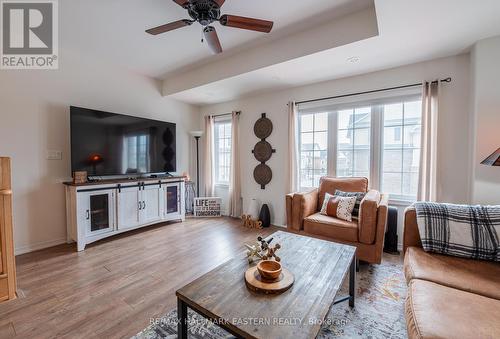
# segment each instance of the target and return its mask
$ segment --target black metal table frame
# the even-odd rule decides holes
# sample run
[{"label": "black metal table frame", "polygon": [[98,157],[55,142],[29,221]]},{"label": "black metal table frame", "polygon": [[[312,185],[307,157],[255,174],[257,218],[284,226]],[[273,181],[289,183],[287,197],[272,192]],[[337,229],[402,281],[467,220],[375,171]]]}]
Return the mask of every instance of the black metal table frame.
[{"label": "black metal table frame", "polygon": [[[214,315],[205,313],[194,305],[189,304],[185,301],[177,294],[177,303],[178,335],[179,339],[188,339],[188,307],[200,315],[209,320],[217,322],[217,325],[238,338],[245,338],[226,325],[225,326],[223,321]],[[332,306],[349,300],[349,306],[353,308],[355,305],[356,283],[356,274],[358,265],[358,261],[354,253],[349,270],[349,295],[335,300],[333,301]]]}]

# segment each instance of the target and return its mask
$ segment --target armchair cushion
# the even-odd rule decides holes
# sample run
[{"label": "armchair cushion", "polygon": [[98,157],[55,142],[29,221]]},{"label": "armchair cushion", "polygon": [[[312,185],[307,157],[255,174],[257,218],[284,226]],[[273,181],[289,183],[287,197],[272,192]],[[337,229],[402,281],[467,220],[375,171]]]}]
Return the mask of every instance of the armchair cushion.
[{"label": "armchair cushion", "polygon": [[379,192],[375,190],[370,190],[365,196],[362,201],[360,205],[359,230],[359,241],[366,244],[371,244],[375,242],[375,238],[377,227],[378,208],[380,202],[381,196]]},{"label": "armchair cushion", "polygon": [[334,194],[336,190],[347,192],[368,192],[368,178],[343,178],[325,177],[320,178],[320,183],[318,192],[319,196],[318,199],[317,212],[323,204],[325,193]]},{"label": "armchair cushion", "polygon": [[323,205],[320,212],[322,215],[326,215],[332,217],[341,219],[347,221],[352,221],[352,212],[354,208],[356,201],[356,197],[343,197],[330,195],[329,193],[326,193]]},{"label": "armchair cushion", "polygon": [[342,241],[354,242],[358,242],[358,226],[357,222],[353,221],[350,222],[328,216],[323,215],[319,213],[316,213],[304,219],[304,232],[311,234],[326,237]]},{"label": "armchair cushion", "polygon": [[359,213],[361,201],[363,200],[366,194],[366,192],[345,192],[338,190],[336,190],[334,195],[336,196],[345,197],[356,197],[356,200],[352,215],[355,218],[359,218]]}]

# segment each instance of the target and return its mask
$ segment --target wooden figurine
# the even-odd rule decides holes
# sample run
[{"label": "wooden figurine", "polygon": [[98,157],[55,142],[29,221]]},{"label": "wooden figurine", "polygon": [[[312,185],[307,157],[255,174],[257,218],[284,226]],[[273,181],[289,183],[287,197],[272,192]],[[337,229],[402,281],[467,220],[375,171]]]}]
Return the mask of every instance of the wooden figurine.
[{"label": "wooden figurine", "polygon": [[273,258],[278,262],[282,261],[281,260],[281,258],[276,255],[276,251],[280,249],[281,247],[281,245],[280,244],[276,244],[276,245],[268,247],[267,252],[263,257],[262,255],[262,260],[272,260]]},{"label": "wooden figurine", "polygon": [[266,240],[263,238],[259,236],[256,241],[254,245],[250,245],[246,244],[244,245],[247,249],[246,255],[249,262],[250,263],[254,262],[256,260],[262,260],[265,252],[268,250],[270,244],[273,240],[273,238]]},{"label": "wooden figurine", "polygon": [[258,220],[253,220],[251,216],[249,215],[242,215],[241,220],[242,218],[244,227],[246,227],[256,229],[263,229],[262,222]]},{"label": "wooden figurine", "polygon": [[258,242],[260,242],[262,250],[265,251],[268,249],[270,244],[273,240],[273,238],[267,241],[261,237],[259,236],[257,239]]},{"label": "wooden figurine", "polygon": [[242,215],[241,219],[243,220],[243,226],[246,227],[250,227],[251,221],[251,216],[249,215],[244,215],[246,214]]},{"label": "wooden figurine", "polygon": [[255,245],[251,245],[245,244],[245,246],[248,250],[246,254],[249,262],[250,263],[254,262],[256,260],[261,260],[262,258],[262,250],[260,242],[256,241]]}]

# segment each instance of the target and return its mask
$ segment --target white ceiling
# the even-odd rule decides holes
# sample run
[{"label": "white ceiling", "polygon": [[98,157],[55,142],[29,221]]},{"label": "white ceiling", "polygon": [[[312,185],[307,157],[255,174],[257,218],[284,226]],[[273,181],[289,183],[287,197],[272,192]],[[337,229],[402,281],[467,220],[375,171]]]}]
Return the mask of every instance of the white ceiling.
[{"label": "white ceiling", "polygon": [[[195,63],[211,61],[221,56],[213,56],[207,47],[201,44],[202,27],[197,24],[157,36],[151,36],[143,32],[147,29],[166,23],[189,17],[186,11],[171,0],[65,0],[59,2],[60,22],[61,48],[70,49],[89,57],[104,59],[139,73],[156,78],[161,78],[166,74]],[[368,0],[227,0],[223,7],[222,13],[239,15],[271,20],[275,22],[273,32],[268,35],[261,33],[223,27],[215,23],[226,55],[251,43],[253,44],[308,27],[364,6]]]},{"label": "white ceiling", "polygon": [[[360,74],[441,57],[459,54],[468,51],[473,44],[479,40],[500,34],[500,0],[484,0],[480,2],[467,0],[439,0],[399,1],[375,0],[379,29],[379,36],[291,60],[226,79],[216,81],[172,95],[176,99],[199,105],[216,103],[232,100],[242,96],[264,92],[274,89],[280,89]],[[360,61],[353,64],[347,60],[352,57],[358,57]]]},{"label": "white ceiling", "polygon": [[[216,24],[225,52],[221,55],[213,56],[206,46],[201,45],[201,27],[197,24],[158,36],[147,35],[143,30],[165,23],[188,17],[186,12],[171,0],[65,0],[59,2],[60,18],[60,45],[62,49],[70,49],[84,57],[97,58],[118,65],[135,72],[159,79],[168,78],[172,74],[195,73],[201,67],[214,75],[226,63],[237,62],[246,49],[292,38],[302,32],[334,21],[373,5],[373,0],[227,0],[223,8],[223,13],[255,17],[275,21],[275,27],[271,35],[223,27]],[[228,101],[246,95],[364,73],[465,52],[478,40],[500,34],[500,0],[375,0],[379,36],[335,47],[327,44],[308,55],[299,56],[289,51],[282,51],[283,58],[274,65],[266,65],[254,70],[231,74],[224,77],[213,76],[173,94],[173,98],[199,105]],[[354,56],[361,58],[358,63],[351,63],[346,60]],[[350,33],[340,29],[338,36]]]}]

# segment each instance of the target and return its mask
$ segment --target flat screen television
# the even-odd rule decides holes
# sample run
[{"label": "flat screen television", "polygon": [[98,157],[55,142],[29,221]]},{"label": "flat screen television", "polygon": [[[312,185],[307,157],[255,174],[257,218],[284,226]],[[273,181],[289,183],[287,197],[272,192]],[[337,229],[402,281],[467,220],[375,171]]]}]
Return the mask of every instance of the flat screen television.
[{"label": "flat screen television", "polygon": [[171,123],[76,107],[71,106],[70,110],[71,138],[71,157],[72,171],[87,171],[89,176],[108,176],[156,174],[176,171],[176,125]]}]

